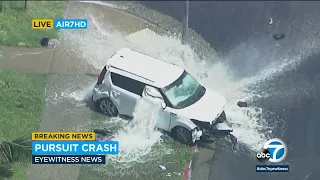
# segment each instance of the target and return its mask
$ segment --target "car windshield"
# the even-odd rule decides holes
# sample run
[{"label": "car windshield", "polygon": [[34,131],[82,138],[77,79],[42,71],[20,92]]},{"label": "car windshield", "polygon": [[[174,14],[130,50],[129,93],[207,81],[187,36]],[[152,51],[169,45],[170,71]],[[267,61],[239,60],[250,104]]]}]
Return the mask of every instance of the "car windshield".
[{"label": "car windshield", "polygon": [[179,109],[184,108],[191,105],[197,101],[203,96],[205,92],[205,88],[191,75],[185,71],[184,71],[182,75],[175,81],[173,83],[166,87],[161,89],[163,93],[167,98],[170,103],[172,104],[173,108]]}]

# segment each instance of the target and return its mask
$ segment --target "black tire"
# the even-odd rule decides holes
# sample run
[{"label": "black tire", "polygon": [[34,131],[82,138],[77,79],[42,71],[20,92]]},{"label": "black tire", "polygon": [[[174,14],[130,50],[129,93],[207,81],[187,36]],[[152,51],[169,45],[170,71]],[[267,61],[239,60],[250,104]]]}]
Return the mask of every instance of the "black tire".
[{"label": "black tire", "polygon": [[189,130],[183,127],[179,126],[177,127],[175,127],[172,132],[175,139],[179,141],[184,144],[191,145],[193,144],[192,137],[192,132]]},{"label": "black tire", "polygon": [[99,99],[96,103],[96,108],[102,113],[108,116],[114,116],[112,117],[118,116],[118,110],[116,106],[114,104],[109,98],[103,98]]}]

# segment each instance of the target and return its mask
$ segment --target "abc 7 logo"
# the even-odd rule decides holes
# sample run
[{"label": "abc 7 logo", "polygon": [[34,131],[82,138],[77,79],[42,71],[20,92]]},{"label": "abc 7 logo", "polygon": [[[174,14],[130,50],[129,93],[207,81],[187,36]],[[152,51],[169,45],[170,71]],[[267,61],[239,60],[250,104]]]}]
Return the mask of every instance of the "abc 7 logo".
[{"label": "abc 7 logo", "polygon": [[270,153],[267,149],[263,149],[262,152],[257,153],[256,158],[257,156],[257,159],[261,162],[265,162],[269,161],[270,157]]},{"label": "abc 7 logo", "polygon": [[275,163],[277,163],[283,161],[286,157],[287,151],[287,147],[285,143],[281,140],[276,138],[272,139],[271,139],[266,142],[261,152],[257,153],[256,157],[260,162],[264,162],[269,161]]}]

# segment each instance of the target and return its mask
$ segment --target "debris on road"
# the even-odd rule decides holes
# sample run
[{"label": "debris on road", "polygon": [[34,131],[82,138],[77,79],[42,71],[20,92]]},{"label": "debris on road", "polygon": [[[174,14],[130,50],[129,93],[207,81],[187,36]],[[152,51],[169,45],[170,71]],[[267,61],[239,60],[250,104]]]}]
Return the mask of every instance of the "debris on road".
[{"label": "debris on road", "polygon": [[27,46],[26,43],[22,42],[20,42],[19,41],[18,46]]},{"label": "debris on road", "polygon": [[97,134],[99,134],[105,136],[112,134],[112,131],[107,129],[94,129],[93,132]]},{"label": "debris on road", "polygon": [[46,37],[45,37],[40,40],[40,44],[42,47],[55,48],[59,46],[60,44],[59,40],[57,39],[50,39]]},{"label": "debris on road", "polygon": [[24,105],[20,103],[19,103],[15,105],[17,106],[15,107],[20,108],[24,108]]},{"label": "debris on road", "polygon": [[112,131],[108,129],[94,129],[93,131],[96,135],[96,140],[101,141],[105,140],[106,136],[108,138],[110,138],[112,137]]},{"label": "debris on road", "polygon": [[160,169],[164,171],[168,169],[164,166],[162,165],[161,165],[159,165]]},{"label": "debris on road", "polygon": [[273,37],[275,40],[281,40],[285,38],[287,36],[283,33],[279,34],[274,34]]},{"label": "debris on road", "polygon": [[273,24],[273,19],[270,17],[268,24],[271,25]]},{"label": "debris on road", "polygon": [[248,104],[246,102],[242,101],[238,101],[237,105],[240,107],[248,107]]}]

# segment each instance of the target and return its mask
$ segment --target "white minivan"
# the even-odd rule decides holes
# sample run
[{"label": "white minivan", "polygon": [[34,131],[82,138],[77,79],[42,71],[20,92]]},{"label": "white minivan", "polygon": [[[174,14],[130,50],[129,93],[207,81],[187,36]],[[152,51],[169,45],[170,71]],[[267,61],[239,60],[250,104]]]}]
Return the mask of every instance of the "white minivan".
[{"label": "white minivan", "polygon": [[142,98],[146,98],[156,105],[158,104],[160,108],[159,112],[160,116],[157,123],[156,128],[169,132],[178,140],[186,144],[191,144],[200,139],[200,137],[209,132],[216,130],[224,130],[230,132],[233,130],[223,122],[226,118],[224,108],[227,102],[225,98],[212,90],[200,84],[194,77],[181,67],[170,63],[165,62],[128,48],[123,48],[110,57],[106,65],[103,69],[93,90],[93,94],[92,98],[95,103],[98,110],[103,113],[109,116],[115,116],[122,115],[132,117],[137,103]]}]

